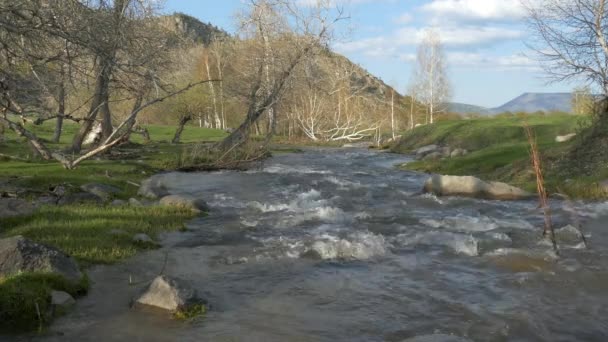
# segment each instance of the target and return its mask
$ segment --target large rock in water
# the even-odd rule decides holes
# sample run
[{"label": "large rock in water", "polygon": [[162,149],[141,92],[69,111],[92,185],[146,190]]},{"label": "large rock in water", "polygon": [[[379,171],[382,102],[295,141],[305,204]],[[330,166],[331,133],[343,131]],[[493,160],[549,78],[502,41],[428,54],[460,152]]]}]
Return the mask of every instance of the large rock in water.
[{"label": "large rock in water", "polygon": [[10,276],[22,272],[30,272],[53,273],[61,275],[70,281],[77,282],[81,280],[82,274],[74,260],[57,249],[28,240],[21,236],[17,236],[0,240],[0,276]]},{"label": "large rock in water", "polygon": [[164,206],[169,206],[187,209],[198,212],[204,211],[208,211],[208,205],[204,200],[195,198],[194,196],[182,194],[183,195],[171,195],[161,198],[160,204]]},{"label": "large rock in water", "polygon": [[499,182],[486,182],[471,176],[455,176],[433,175],[424,183],[424,191],[428,193],[432,193],[439,196],[461,196],[487,199],[506,200],[518,200],[530,198],[532,194],[521,189]]},{"label": "large rock in water", "polygon": [[145,305],[173,312],[188,310],[192,306],[203,302],[197,296],[196,291],[180,279],[163,276],[156,277],[153,281],[140,297],[134,302],[138,305]]}]

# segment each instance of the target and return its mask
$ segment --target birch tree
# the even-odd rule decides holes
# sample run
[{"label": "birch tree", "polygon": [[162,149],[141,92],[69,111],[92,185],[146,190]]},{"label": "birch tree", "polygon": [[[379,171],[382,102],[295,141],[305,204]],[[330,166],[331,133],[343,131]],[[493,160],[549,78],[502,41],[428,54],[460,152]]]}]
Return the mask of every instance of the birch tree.
[{"label": "birch tree", "polygon": [[434,29],[428,29],[424,34],[423,38],[418,47],[416,62],[413,72],[413,76],[415,87],[419,90],[418,95],[420,100],[426,105],[428,112],[427,123],[431,124],[435,122],[435,115],[445,110],[444,103],[448,101],[451,93],[450,84],[447,72],[447,62],[443,48],[440,35],[438,31]]}]

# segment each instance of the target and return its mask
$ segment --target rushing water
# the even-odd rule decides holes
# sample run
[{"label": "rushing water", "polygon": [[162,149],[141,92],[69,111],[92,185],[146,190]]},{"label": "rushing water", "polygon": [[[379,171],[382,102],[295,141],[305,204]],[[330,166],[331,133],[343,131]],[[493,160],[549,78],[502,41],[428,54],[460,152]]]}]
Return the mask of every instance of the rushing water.
[{"label": "rushing water", "polygon": [[[209,216],[189,223],[187,233],[166,235],[163,249],[146,253],[118,266],[98,267],[89,272],[94,284],[90,295],[80,300],[74,312],[58,320],[44,340],[81,341],[402,341],[417,337],[416,341],[608,341],[608,240],[601,224],[586,224],[584,230],[591,244],[586,250],[570,223],[595,219],[608,212],[608,205],[554,202],[553,219],[559,230],[560,258],[539,234],[543,221],[534,201],[514,202],[487,201],[461,198],[438,198],[418,193],[426,175],[395,170],[392,165],[407,160],[402,156],[352,149],[316,150],[274,157],[257,171],[164,175],[172,193],[188,193],[206,199],[212,208]],[[163,268],[166,274],[189,280],[207,299],[212,307],[205,318],[187,323],[168,320],[165,315],[128,309],[131,298]]]}]

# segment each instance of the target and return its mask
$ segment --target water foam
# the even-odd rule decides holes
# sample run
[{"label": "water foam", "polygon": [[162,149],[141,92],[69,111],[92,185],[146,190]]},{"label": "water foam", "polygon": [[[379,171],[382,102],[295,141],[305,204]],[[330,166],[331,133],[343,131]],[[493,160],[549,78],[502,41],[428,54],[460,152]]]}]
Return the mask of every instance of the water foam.
[{"label": "water foam", "polygon": [[478,250],[478,240],[471,235],[448,232],[434,231],[430,231],[432,232],[418,233],[414,235],[402,234],[397,236],[397,240],[403,245],[409,246],[414,245],[441,246],[446,247],[459,254],[470,256],[476,256],[479,254]]},{"label": "water foam", "polygon": [[535,229],[531,224],[524,220],[518,219],[508,220],[510,219],[497,219],[485,216],[476,217],[459,214],[459,215],[448,217],[441,219],[420,219],[421,223],[432,228],[442,228],[455,231],[464,232],[486,232],[495,230],[499,228]]},{"label": "water foam", "polygon": [[366,260],[375,257],[387,254],[387,245],[384,236],[361,232],[352,235],[346,238],[341,238],[331,235],[322,235],[311,245],[310,250],[316,254],[322,259],[327,260],[339,259],[352,260]]}]

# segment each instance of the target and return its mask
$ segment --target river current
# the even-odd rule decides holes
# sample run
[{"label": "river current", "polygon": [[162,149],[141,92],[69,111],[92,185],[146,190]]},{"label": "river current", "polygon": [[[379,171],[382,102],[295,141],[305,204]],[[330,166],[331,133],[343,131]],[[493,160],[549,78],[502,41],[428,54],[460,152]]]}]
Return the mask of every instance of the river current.
[{"label": "river current", "polygon": [[[277,155],[255,170],[162,175],[172,194],[188,193],[205,199],[211,207],[209,216],[198,218],[189,223],[187,232],[164,235],[163,249],[144,253],[120,265],[95,267],[88,272],[94,285],[89,295],[79,301],[74,311],[57,321],[42,341],[525,341],[608,341],[608,236],[602,216],[608,218],[608,203],[587,204],[553,200],[553,220],[558,230],[559,258],[541,235],[543,219],[535,200],[510,202],[438,197],[420,193],[426,175],[398,170],[393,165],[409,161],[405,156],[355,149],[310,149],[302,153]],[[207,299],[211,307],[205,317],[189,323],[170,320],[163,314],[129,309],[129,301],[160,271],[187,280]],[[576,227],[580,221],[589,242],[589,249],[582,244]]]}]

